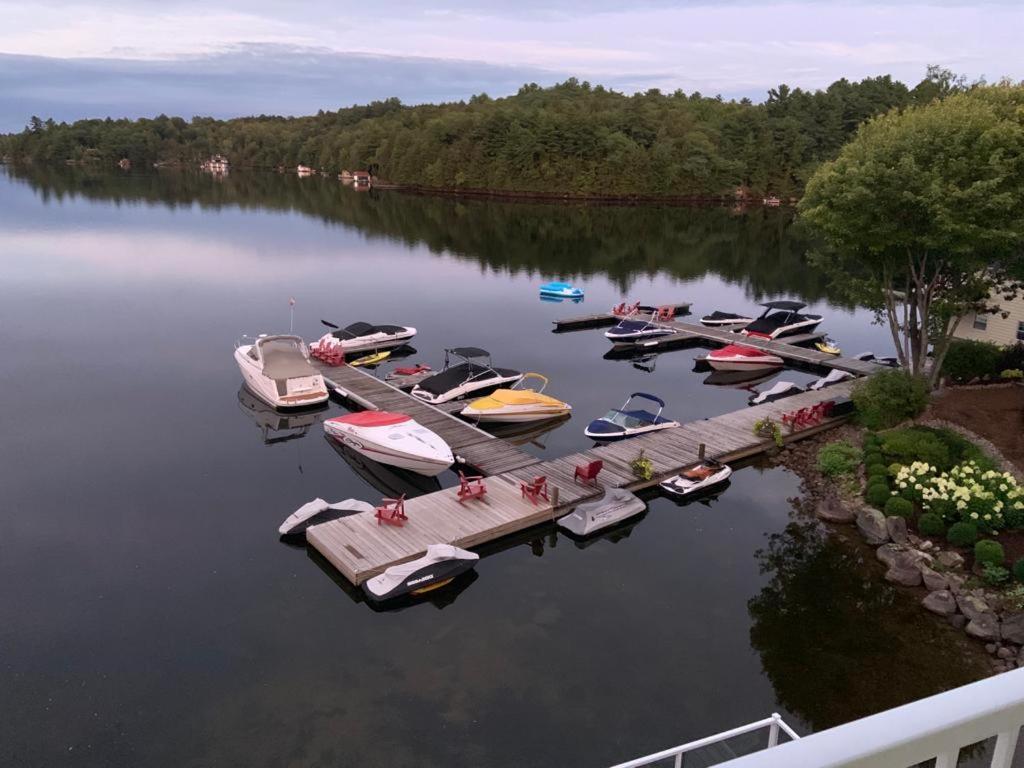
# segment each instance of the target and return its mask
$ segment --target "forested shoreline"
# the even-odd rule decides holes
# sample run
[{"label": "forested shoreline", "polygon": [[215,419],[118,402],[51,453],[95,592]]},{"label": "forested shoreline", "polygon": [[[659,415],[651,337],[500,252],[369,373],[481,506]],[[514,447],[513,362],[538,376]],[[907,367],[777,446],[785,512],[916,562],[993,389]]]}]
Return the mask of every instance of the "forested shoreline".
[{"label": "forested shoreline", "polygon": [[168,165],[194,167],[213,154],[223,154],[235,168],[293,168],[301,163],[334,175],[342,170],[366,169],[382,181],[410,187],[550,195],[701,198],[730,197],[740,190],[749,195],[797,196],[817,165],[833,157],[863,121],[888,111],[938,99],[963,84],[947,71],[931,67],[926,77],[912,89],[886,75],[855,82],[840,79],[824,90],[808,91],[783,85],[771,90],[763,103],[653,90],[629,96],[573,79],[549,88],[526,84],[516,95],[496,100],[481,94],[465,102],[405,107],[396,98],[304,117],[265,116],[220,120],[209,118],[97,119],[63,123],[32,117],[24,132],[0,136],[0,154],[16,162],[114,164],[125,158],[135,166]]}]

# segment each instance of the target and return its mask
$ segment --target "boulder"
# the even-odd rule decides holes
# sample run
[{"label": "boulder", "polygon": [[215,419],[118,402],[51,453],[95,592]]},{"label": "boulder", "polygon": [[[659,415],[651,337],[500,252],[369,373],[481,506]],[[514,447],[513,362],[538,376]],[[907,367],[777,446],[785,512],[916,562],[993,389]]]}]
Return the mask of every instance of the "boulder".
[{"label": "boulder", "polygon": [[994,643],[987,643],[985,647],[986,652],[990,654],[995,655],[1000,646]]},{"label": "boulder", "polygon": [[962,587],[966,580],[966,577],[960,574],[951,573],[943,574],[948,583],[950,591],[957,596],[961,591]]},{"label": "boulder", "polygon": [[917,566],[917,559],[913,551],[900,551],[896,555],[885,575],[886,580],[896,584],[912,587],[920,585],[922,581],[921,573]]},{"label": "boulder", "polygon": [[1005,640],[1014,643],[1024,645],[1024,612],[1009,612],[1002,615],[1002,635]]},{"label": "boulder", "polygon": [[895,563],[896,557],[902,551],[902,548],[892,543],[888,543],[880,546],[876,551],[876,558],[890,568]]},{"label": "boulder", "polygon": [[980,598],[974,595],[966,593],[962,593],[956,597],[958,608],[970,621],[979,616],[990,614],[991,610],[988,604]]},{"label": "boulder", "polygon": [[924,551],[929,551],[933,549],[935,545],[931,541],[925,540],[920,542],[918,548]]},{"label": "boulder", "polygon": [[964,559],[958,552],[946,550],[938,554],[937,559],[940,564],[946,568],[959,568],[963,566],[964,562]]},{"label": "boulder", "polygon": [[997,657],[1003,660],[1008,660],[1013,659],[1016,655],[1011,649],[1004,646],[1005,647],[999,647],[996,652]]},{"label": "boulder", "polygon": [[856,517],[856,512],[850,507],[839,501],[839,499],[833,496],[829,496],[822,500],[817,506],[815,510],[817,517],[828,522],[837,523],[850,523],[854,521]]},{"label": "boulder", "polygon": [[895,543],[901,545],[906,545],[908,542],[907,524],[905,518],[897,516],[890,516],[885,518],[886,527],[890,539]]},{"label": "boulder", "polygon": [[917,566],[921,574],[923,582],[926,588],[932,591],[944,590],[948,590],[949,584],[945,576],[935,571],[923,562],[919,562]]},{"label": "boulder", "polygon": [[967,622],[967,618],[961,614],[957,613],[947,617],[947,621],[956,629],[963,629]]},{"label": "boulder", "polygon": [[984,613],[976,616],[968,621],[965,630],[967,634],[978,639],[985,640],[999,640],[1000,636],[999,631],[999,623],[998,619],[994,613]]},{"label": "boulder", "polygon": [[939,590],[929,593],[922,601],[922,605],[928,610],[936,614],[944,616],[951,616],[957,612],[957,605],[954,596],[946,590]]},{"label": "boulder", "polygon": [[878,510],[868,508],[864,508],[857,514],[856,523],[859,530],[866,541],[870,544],[877,545],[885,543],[889,540],[888,530],[886,525],[885,518]]},{"label": "boulder", "polygon": [[1017,660],[1018,666],[1024,668],[1024,647],[1022,647],[1018,654]]}]

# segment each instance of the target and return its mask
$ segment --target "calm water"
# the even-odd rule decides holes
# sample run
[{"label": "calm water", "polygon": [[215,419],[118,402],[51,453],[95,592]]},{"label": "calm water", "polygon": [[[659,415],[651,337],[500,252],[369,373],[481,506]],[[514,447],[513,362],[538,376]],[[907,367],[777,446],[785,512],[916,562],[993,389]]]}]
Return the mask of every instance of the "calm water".
[{"label": "calm water", "polygon": [[[320,334],[319,318],[417,325],[416,359],[439,365],[444,345],[480,345],[492,351],[497,364],[548,374],[552,393],[574,403],[574,419],[527,445],[540,456],[586,448],[583,425],[636,390],[659,393],[676,419],[694,420],[744,406],[747,391],[706,386],[691,366],[698,349],[664,354],[649,371],[603,357],[609,345],[598,331],[553,335],[550,320],[637,298],[651,303],[691,300],[698,315],[716,308],[744,310],[766,297],[798,296],[829,317],[823,326],[849,351],[885,351],[885,333],[862,311],[830,305],[828,285],[804,264],[805,245],[783,212],[695,209],[551,207],[355,193],[323,180],[264,175],[214,180],[180,175],[91,175],[62,170],[0,175],[0,378],[6,398],[0,454],[0,580],[1,764],[29,766],[602,765],[782,711],[801,731],[819,729],[963,682],[973,674],[910,600],[861,576],[874,565],[801,522],[787,499],[798,494],[798,481],[784,470],[743,469],[717,503],[682,507],[657,497],[634,528],[582,548],[547,527],[489,546],[474,578],[402,612],[375,613],[313,555],[278,541],[275,528],[291,510],[313,497],[378,499],[383,491],[352,470],[324,440],[318,421],[342,408],[281,424],[247,399],[230,352],[239,334],[288,330],[288,297],[296,297],[295,331],[311,339]],[[582,306],[541,303],[535,296],[539,281],[567,275],[588,291]],[[786,371],[785,378],[804,383],[810,374]]]}]

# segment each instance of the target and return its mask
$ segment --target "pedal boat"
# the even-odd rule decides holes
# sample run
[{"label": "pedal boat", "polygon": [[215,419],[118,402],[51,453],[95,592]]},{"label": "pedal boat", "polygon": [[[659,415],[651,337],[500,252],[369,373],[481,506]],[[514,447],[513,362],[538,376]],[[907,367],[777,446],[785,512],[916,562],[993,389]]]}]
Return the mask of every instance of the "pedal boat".
[{"label": "pedal boat", "polygon": [[248,389],[263,401],[276,408],[287,409],[306,407],[327,402],[329,395],[322,374],[310,364],[308,351],[302,338],[294,335],[261,335],[251,344],[238,344],[233,355]]},{"label": "pedal boat", "polygon": [[357,452],[377,462],[409,470],[430,477],[435,476],[449,467],[455,461],[450,447],[440,436],[420,424],[406,414],[381,411],[363,411],[325,420],[324,429],[327,434]]},{"label": "pedal boat", "polygon": [[553,298],[578,300],[584,298],[584,293],[582,289],[577,288],[570,284],[563,282],[554,281],[540,285],[540,296]]},{"label": "pedal boat", "polygon": [[[485,397],[474,400],[461,411],[462,417],[480,422],[511,423],[518,423],[545,420],[566,415],[571,411],[571,405],[543,393],[548,383],[548,379],[540,374],[528,372],[512,387],[499,389]],[[539,381],[539,387],[531,386],[526,382]]]}]

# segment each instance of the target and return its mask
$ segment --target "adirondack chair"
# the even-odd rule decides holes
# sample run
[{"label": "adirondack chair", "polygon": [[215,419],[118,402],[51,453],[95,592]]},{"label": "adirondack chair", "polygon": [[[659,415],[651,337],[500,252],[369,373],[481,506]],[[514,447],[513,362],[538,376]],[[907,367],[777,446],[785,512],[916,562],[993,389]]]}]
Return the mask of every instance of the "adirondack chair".
[{"label": "adirondack chair", "polygon": [[538,504],[540,497],[547,501],[549,500],[548,486],[546,476],[538,476],[527,482],[520,482],[522,497],[530,500],[533,505]]},{"label": "adirondack chair", "polygon": [[596,485],[598,475],[603,468],[603,460],[594,460],[585,465],[579,465],[575,467],[574,474],[574,482],[595,483]]},{"label": "adirondack chair", "polygon": [[463,503],[468,500],[481,498],[488,492],[482,476],[467,476],[461,471],[459,471],[460,485],[457,492],[458,502]]},{"label": "adirondack chair", "polygon": [[375,515],[378,525],[384,524],[396,526],[402,526],[408,518],[404,511],[404,507],[405,493],[396,499],[386,498],[382,499],[381,504],[375,509]]},{"label": "adirondack chair", "polygon": [[656,319],[658,321],[671,321],[674,317],[674,311],[672,306],[667,305],[657,308]]}]

